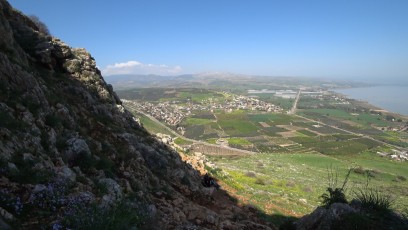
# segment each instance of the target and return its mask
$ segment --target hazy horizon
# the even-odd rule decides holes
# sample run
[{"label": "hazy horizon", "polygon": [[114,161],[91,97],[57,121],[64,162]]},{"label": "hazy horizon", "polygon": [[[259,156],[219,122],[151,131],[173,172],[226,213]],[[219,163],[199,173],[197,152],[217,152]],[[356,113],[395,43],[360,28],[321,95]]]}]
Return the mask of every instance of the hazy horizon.
[{"label": "hazy horizon", "polygon": [[202,72],[200,73],[186,73],[170,75],[150,74],[144,74],[136,73],[124,74],[104,75],[105,78],[113,78],[116,76],[155,76],[174,77],[186,75],[204,75],[202,74],[211,75],[220,75],[224,74],[244,76],[269,77],[274,78],[278,77],[279,78],[302,78],[321,79],[326,80],[343,81],[347,81],[367,83],[372,84],[389,85],[404,86],[408,86],[408,78],[399,78],[379,77],[375,78],[365,77],[357,78],[359,77],[329,77],[305,76],[289,76],[255,75],[237,73],[223,72]]}]

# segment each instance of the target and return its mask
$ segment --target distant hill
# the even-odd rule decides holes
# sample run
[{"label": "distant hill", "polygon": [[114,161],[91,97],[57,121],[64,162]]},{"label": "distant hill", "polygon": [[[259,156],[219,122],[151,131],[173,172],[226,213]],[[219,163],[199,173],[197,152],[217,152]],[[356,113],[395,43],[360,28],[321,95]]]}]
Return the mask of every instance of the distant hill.
[{"label": "distant hill", "polygon": [[120,90],[134,88],[143,88],[162,87],[179,88],[183,87],[188,88],[210,88],[225,89],[238,88],[246,89],[281,88],[317,87],[328,88],[343,88],[361,86],[368,86],[374,84],[347,80],[331,80],[319,78],[296,77],[256,76],[228,73],[221,73],[217,72],[213,73],[208,73],[179,75],[173,76],[147,75],[114,75],[106,76],[105,79],[108,83],[113,85],[116,90]]}]

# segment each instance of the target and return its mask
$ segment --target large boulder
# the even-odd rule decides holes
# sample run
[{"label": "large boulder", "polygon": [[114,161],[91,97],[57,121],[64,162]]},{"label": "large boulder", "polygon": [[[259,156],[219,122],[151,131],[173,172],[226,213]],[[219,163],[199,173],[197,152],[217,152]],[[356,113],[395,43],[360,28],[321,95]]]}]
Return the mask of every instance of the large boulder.
[{"label": "large boulder", "polygon": [[327,208],[323,207],[319,207],[314,211],[310,214],[303,217],[295,222],[296,229],[301,230],[315,230],[332,229],[333,225],[338,222],[346,215],[351,213],[355,213],[358,211],[348,204],[340,203],[335,203]]}]

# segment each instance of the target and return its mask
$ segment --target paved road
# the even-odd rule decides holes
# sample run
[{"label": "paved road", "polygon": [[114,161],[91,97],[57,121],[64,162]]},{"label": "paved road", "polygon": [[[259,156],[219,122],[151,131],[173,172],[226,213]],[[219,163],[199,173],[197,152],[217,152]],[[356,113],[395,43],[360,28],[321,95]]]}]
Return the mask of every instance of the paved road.
[{"label": "paved road", "polygon": [[202,144],[208,146],[216,147],[239,152],[246,154],[255,154],[258,152],[254,152],[240,149],[234,148],[228,146],[224,146],[213,144],[208,143],[203,141],[194,140],[181,135],[170,128],[158,120],[154,117],[144,112],[139,110],[135,107],[131,105],[127,104],[124,103],[124,106],[131,109],[132,110],[137,112],[138,113],[142,114],[150,119],[170,132],[177,137],[181,138],[188,141],[192,142],[195,144]]},{"label": "paved road", "polygon": [[292,107],[288,112],[288,114],[295,114],[296,112],[297,105],[300,98],[301,90],[300,88],[295,99],[294,103]]}]

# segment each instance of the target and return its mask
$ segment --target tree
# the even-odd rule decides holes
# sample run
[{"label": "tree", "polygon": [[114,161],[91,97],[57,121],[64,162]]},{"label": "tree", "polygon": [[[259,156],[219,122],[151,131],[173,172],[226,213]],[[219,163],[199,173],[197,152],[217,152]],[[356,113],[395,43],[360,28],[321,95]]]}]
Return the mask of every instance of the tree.
[{"label": "tree", "polygon": [[46,24],[41,21],[38,17],[34,15],[30,15],[29,17],[32,21],[37,27],[39,32],[44,33],[42,34],[50,35],[50,32]]},{"label": "tree", "polygon": [[395,117],[391,115],[386,115],[385,119],[388,121],[394,121],[395,119]]}]

